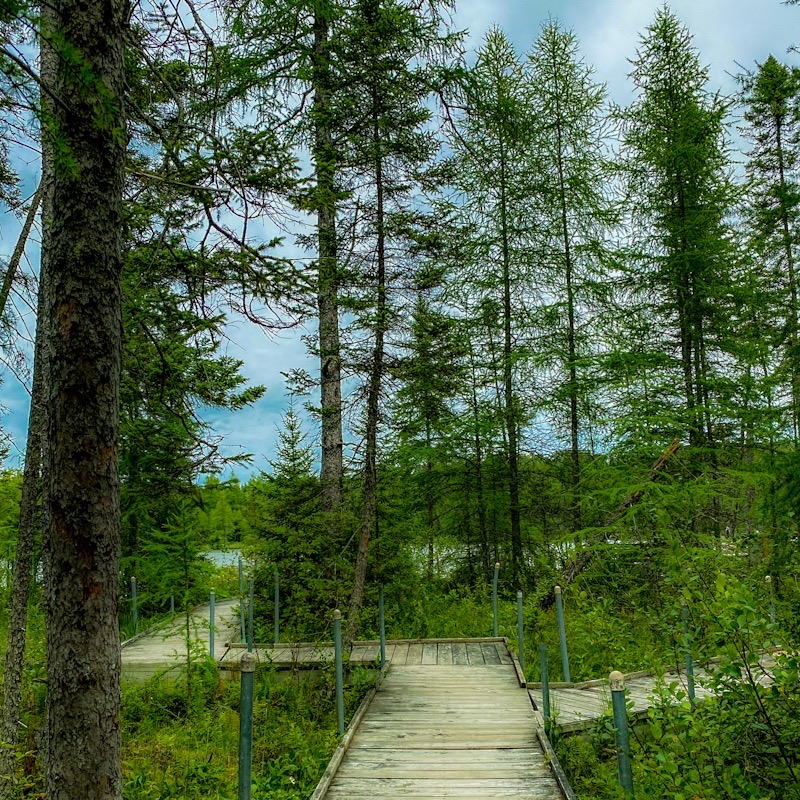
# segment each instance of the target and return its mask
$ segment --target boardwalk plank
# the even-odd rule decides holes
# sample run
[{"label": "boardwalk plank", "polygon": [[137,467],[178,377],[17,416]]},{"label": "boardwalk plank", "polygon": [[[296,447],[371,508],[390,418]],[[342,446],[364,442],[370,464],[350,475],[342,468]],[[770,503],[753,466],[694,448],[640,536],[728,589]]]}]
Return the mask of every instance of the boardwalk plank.
[{"label": "boardwalk plank", "polygon": [[485,643],[481,645],[484,658],[486,664],[500,664],[501,662],[500,656],[497,647],[497,643]]},{"label": "boardwalk plank", "polygon": [[452,666],[454,662],[453,657],[453,644],[449,643],[442,643],[438,645],[438,664],[445,666]]},{"label": "boardwalk plank", "polygon": [[482,648],[480,643],[467,643],[466,646],[468,662],[471,665],[481,665],[485,664],[485,660]]},{"label": "boardwalk plank", "polygon": [[466,648],[466,644],[462,643],[455,643],[452,645],[453,665],[468,665],[468,661]]},{"label": "boardwalk plank", "polygon": [[434,643],[424,643],[421,660],[421,665],[436,665],[438,662],[438,645]]}]

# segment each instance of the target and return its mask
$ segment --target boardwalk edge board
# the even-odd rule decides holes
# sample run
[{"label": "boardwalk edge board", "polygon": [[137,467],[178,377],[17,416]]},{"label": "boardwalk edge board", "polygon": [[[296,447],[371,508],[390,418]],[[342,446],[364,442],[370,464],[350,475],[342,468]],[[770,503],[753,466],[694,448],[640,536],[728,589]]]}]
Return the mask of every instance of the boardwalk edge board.
[{"label": "boardwalk edge board", "polygon": [[577,800],[577,797],[568,780],[561,766],[557,756],[545,732],[544,723],[544,719],[539,711],[534,710],[537,726],[537,737],[544,751],[546,760],[548,762],[554,777],[564,795],[565,800]]},{"label": "boardwalk edge board", "polygon": [[322,800],[326,794],[336,774],[353,738],[391,665],[387,664],[381,671],[374,685],[369,691],[360,704],[330,761],[310,800]]},{"label": "boardwalk edge board", "polygon": [[527,682],[526,677],[519,662],[516,654],[510,648],[507,637],[503,637],[503,642],[512,660],[513,667],[514,666],[520,688],[525,688],[530,685]]}]

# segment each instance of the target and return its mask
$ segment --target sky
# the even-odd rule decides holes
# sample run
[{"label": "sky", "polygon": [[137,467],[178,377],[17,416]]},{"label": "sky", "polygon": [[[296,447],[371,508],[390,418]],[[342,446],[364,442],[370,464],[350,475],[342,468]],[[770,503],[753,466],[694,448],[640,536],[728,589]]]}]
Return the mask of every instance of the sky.
[{"label": "sky", "polygon": [[[627,76],[641,35],[663,2],[655,0],[456,0],[455,26],[469,32],[466,42],[468,49],[478,48],[487,30],[495,24],[502,28],[521,54],[529,50],[543,23],[551,17],[575,33],[587,64],[593,66],[597,80],[606,84],[610,101],[627,106],[635,97]],[[736,87],[732,76],[763,61],[771,54],[790,63],[800,63],[800,57],[786,53],[793,44],[800,44],[800,8],[786,6],[778,0],[674,0],[668,5],[692,34],[703,64],[709,67],[709,89],[730,95]],[[228,354],[245,362],[243,372],[253,383],[266,385],[267,393],[255,406],[233,414],[208,412],[204,415],[224,439],[227,452],[249,452],[255,455],[251,466],[236,470],[243,481],[252,472],[269,469],[269,460],[275,459],[275,446],[282,413],[287,403],[282,372],[301,367],[314,374],[317,364],[307,356],[301,334],[313,332],[305,329],[270,336],[246,321],[233,321],[229,328]],[[24,446],[28,404],[28,393],[9,370],[0,371],[0,426],[10,440],[11,455],[4,466],[18,467]],[[20,226],[11,214],[0,213],[0,256],[8,256],[13,249]],[[38,167],[28,154],[19,153],[17,163],[23,178],[23,193],[34,191]],[[36,259],[35,245],[29,257]]]}]

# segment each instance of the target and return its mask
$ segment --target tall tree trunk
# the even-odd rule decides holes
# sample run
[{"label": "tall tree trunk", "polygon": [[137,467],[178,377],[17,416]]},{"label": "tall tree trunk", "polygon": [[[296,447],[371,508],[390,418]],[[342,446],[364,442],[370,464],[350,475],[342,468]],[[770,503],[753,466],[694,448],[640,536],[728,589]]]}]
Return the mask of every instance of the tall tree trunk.
[{"label": "tall tree trunk", "polygon": [[470,359],[472,392],[471,396],[472,406],[474,451],[475,455],[475,482],[476,486],[479,538],[481,558],[481,575],[488,581],[491,572],[486,513],[486,506],[483,479],[483,448],[481,434],[474,359],[474,354],[470,345]]},{"label": "tall tree trunk", "polygon": [[518,417],[516,407],[516,399],[513,386],[512,300],[511,293],[509,227],[507,207],[507,164],[501,141],[500,164],[500,200],[502,256],[503,300],[503,365],[504,415],[508,446],[508,461],[509,493],[513,586],[520,586],[523,563],[519,491],[518,444]]},{"label": "tall tree trunk", "polygon": [[[580,481],[579,427],[578,404],[575,301],[573,281],[573,264],[567,206],[566,187],[564,172],[564,163],[562,120],[559,99],[556,95],[557,170],[558,170],[562,241],[564,250],[568,321],[567,340],[568,347],[567,360],[569,386],[568,390],[569,402],[571,470],[570,476],[571,492],[571,527],[573,533],[582,528]],[[554,63],[554,71],[558,67]]]},{"label": "tall tree trunk", "polygon": [[376,514],[377,470],[377,442],[380,396],[383,373],[384,341],[387,323],[386,284],[386,256],[383,161],[380,152],[380,136],[378,112],[378,98],[373,93],[373,145],[375,150],[376,232],[376,258],[377,262],[376,285],[375,335],[367,399],[367,422],[366,426],[363,501],[358,551],[347,622],[347,637],[350,642],[354,639],[359,628],[359,619],[363,601],[368,559],[370,537]]},{"label": "tall tree trunk", "polygon": [[121,800],[120,705],[120,644],[117,618],[120,540],[118,454],[118,430],[121,347],[121,210],[126,141],[124,113],[124,38],[130,11],[125,0],[57,0],[42,10],[42,40],[55,42],[59,64],[55,75],[42,74],[44,91],[55,99],[52,110],[53,128],[68,149],[68,157],[54,167],[52,203],[46,202],[43,242],[44,308],[45,425],[43,447],[43,552],[45,560],[45,609],[48,679],[45,787],[48,800]]},{"label": "tall tree trunk", "polygon": [[314,143],[313,153],[317,184],[316,193],[318,248],[318,298],[321,410],[321,466],[320,475],[323,509],[327,511],[338,511],[342,501],[343,468],[341,370],[338,299],[339,285],[337,259],[335,174],[336,170],[336,157],[331,128],[331,91],[328,4],[322,0],[315,3],[314,29],[314,44],[312,59],[314,98],[313,105]]},{"label": "tall tree trunk", "polygon": [[[17,541],[13,571],[13,585],[7,647],[4,664],[3,708],[0,754],[0,800],[11,800],[15,795],[15,774],[21,699],[21,693],[27,625],[27,614],[35,535],[36,510],[42,461],[43,395],[42,355],[44,318],[42,312],[44,292],[41,282],[45,275],[41,274],[37,307],[37,321],[32,385]],[[35,200],[38,205],[39,190]]]}]

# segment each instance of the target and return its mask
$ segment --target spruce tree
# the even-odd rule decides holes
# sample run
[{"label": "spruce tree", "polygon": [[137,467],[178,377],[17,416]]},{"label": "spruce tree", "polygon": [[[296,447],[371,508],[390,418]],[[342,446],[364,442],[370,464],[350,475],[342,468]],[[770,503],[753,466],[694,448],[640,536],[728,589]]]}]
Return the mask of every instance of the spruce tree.
[{"label": "spruce tree", "polygon": [[641,40],[631,77],[640,97],[620,114],[623,130],[623,153],[628,176],[629,202],[627,212],[635,232],[636,250],[629,255],[628,290],[639,304],[638,347],[654,369],[645,395],[661,405],[650,425],[664,444],[676,435],[686,437],[691,445],[709,447],[722,435],[715,424],[719,372],[728,334],[726,310],[732,249],[725,229],[734,198],[727,156],[725,126],[726,105],[706,90],[707,75],[688,33],[673,13],[662,7]]},{"label": "spruce tree", "polygon": [[788,386],[788,415],[795,445],[800,439],[800,349],[798,345],[798,291],[797,274],[798,220],[800,216],[800,184],[798,170],[800,151],[800,70],[783,65],[772,55],[754,73],[742,76],[745,126],[743,132],[752,144],[745,169],[749,179],[746,217],[750,223],[750,243],[758,258],[763,286],[771,294],[773,322],[768,328],[774,331],[772,340],[782,354],[780,372]]}]

